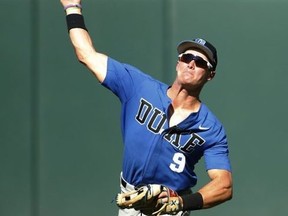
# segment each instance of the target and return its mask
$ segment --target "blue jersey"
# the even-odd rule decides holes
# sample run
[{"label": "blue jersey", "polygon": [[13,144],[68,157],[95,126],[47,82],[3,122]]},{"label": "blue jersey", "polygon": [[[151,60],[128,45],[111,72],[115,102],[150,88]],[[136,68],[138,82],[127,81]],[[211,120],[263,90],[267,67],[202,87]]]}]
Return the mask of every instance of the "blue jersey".
[{"label": "blue jersey", "polygon": [[131,185],[150,184],[162,184],[167,186],[176,191],[187,189],[193,187],[197,181],[197,177],[194,171],[194,167],[201,157],[204,156],[206,169],[220,169],[231,170],[228,154],[228,149],[226,135],[223,126],[219,121],[203,103],[197,113],[193,113],[176,126],[170,127],[168,119],[168,113],[171,100],[167,95],[167,91],[169,86],[155,79],[136,68],[130,65],[121,63],[109,57],[108,64],[107,74],[102,84],[113,92],[120,99],[122,108],[121,113],[121,128],[124,146],[123,165],[123,176]]}]

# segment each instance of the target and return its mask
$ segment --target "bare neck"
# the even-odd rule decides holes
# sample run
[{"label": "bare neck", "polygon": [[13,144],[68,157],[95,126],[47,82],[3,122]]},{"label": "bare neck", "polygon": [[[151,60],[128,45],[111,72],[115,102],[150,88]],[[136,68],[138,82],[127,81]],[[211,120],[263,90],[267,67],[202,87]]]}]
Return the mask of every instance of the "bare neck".
[{"label": "bare neck", "polygon": [[198,110],[200,106],[201,102],[199,98],[199,92],[193,92],[189,91],[186,89],[179,86],[173,85],[168,89],[167,93],[168,97],[172,100],[172,105],[174,109],[180,109],[189,110],[193,112],[198,111]]},{"label": "bare neck", "polygon": [[199,94],[193,94],[189,93],[186,89],[181,88],[177,88],[172,86],[167,92],[168,97],[170,97],[172,101],[171,104],[169,111],[169,123],[170,127],[178,124],[188,117],[191,113],[196,112],[200,109],[201,103],[200,99],[199,98]]}]

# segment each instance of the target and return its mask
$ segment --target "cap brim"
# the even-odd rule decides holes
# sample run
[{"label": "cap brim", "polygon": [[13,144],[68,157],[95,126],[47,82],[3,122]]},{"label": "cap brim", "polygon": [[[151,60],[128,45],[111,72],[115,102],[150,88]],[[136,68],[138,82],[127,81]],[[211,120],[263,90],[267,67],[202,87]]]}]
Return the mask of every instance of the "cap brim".
[{"label": "cap brim", "polygon": [[193,41],[192,41],[186,40],[188,41],[184,41],[180,42],[180,43],[177,48],[178,54],[184,53],[186,50],[195,48],[202,51],[207,57],[211,62],[211,63],[214,62],[213,59],[213,54],[209,49],[204,46]]}]

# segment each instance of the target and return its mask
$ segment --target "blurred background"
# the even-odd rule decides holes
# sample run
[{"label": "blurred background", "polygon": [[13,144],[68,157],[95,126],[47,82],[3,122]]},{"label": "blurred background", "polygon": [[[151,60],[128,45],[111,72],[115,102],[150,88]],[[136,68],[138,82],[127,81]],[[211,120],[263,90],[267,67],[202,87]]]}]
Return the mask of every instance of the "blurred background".
[{"label": "blurred background", "polygon": [[[278,216],[287,215],[287,162],[288,146],[286,137],[288,104],[287,99],[287,39],[288,1],[272,0],[83,0],[83,11],[88,29],[98,50],[120,61],[131,64],[166,83],[171,83],[175,76],[175,67],[177,59],[176,46],[181,40],[202,37],[213,43],[218,48],[219,62],[215,79],[207,84],[202,94],[202,99],[225,125],[230,145],[230,154],[234,175],[234,199],[215,208],[192,212],[196,216],[221,216],[226,215],[241,216],[245,215]],[[0,216],[108,216],[117,215],[117,208],[115,202],[111,202],[119,190],[119,174],[121,170],[122,145],[120,133],[120,104],[113,94],[101,86],[85,67],[78,63],[68,37],[64,11],[59,1],[37,0],[1,0],[0,83]],[[197,168],[199,179],[196,190],[208,181],[202,160]]]}]

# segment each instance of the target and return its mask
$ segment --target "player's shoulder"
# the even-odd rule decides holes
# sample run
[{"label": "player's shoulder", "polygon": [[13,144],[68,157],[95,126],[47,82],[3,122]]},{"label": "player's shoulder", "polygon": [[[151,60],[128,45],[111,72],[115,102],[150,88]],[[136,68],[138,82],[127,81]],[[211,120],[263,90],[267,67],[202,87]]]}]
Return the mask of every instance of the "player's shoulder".
[{"label": "player's shoulder", "polygon": [[127,74],[130,78],[135,79],[139,79],[138,81],[148,80],[158,82],[158,80],[153,77],[148,73],[138,67],[135,66],[128,63],[122,62],[111,57],[108,57],[108,72],[114,72]]},{"label": "player's shoulder", "polygon": [[202,103],[201,104],[200,114],[203,122],[201,123],[212,126],[214,127],[212,128],[216,128],[223,127],[223,125],[222,123],[215,114],[211,110],[206,104]]}]

